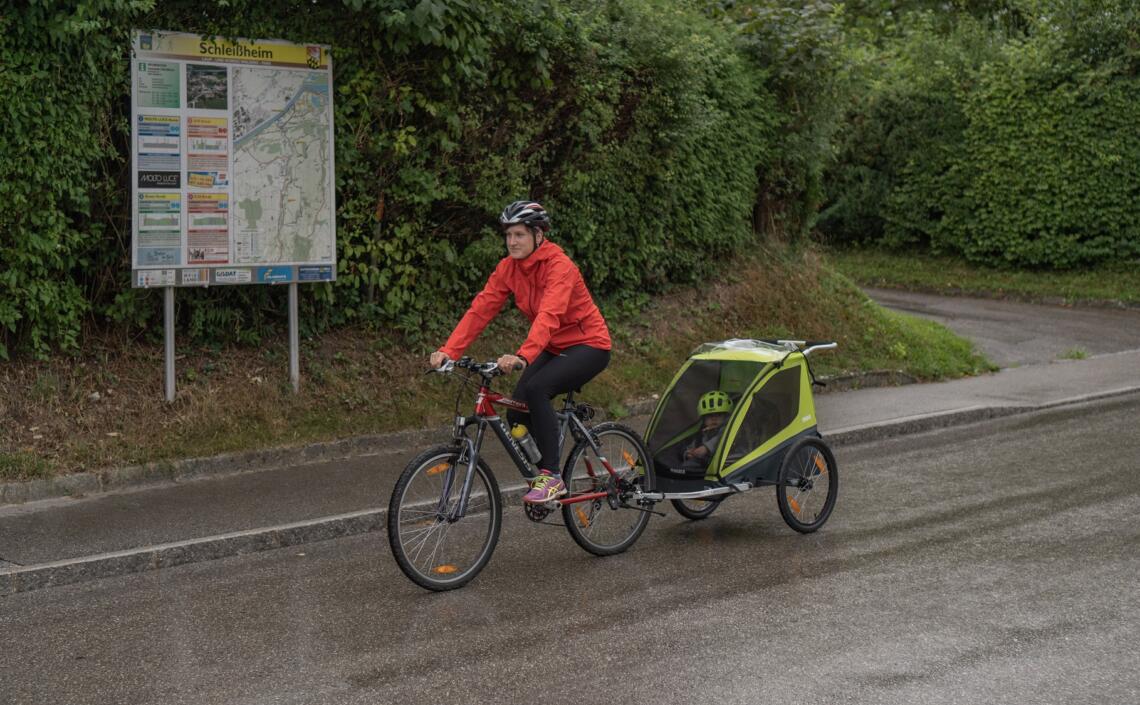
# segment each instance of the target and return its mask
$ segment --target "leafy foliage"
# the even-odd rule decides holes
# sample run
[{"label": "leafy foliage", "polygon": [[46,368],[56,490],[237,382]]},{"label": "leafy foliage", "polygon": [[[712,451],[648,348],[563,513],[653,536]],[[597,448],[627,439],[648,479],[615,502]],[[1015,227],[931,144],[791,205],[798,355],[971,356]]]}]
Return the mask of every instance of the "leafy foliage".
[{"label": "leafy foliage", "polygon": [[726,14],[737,23],[745,52],[768,73],[766,84],[776,98],[778,127],[772,158],[761,176],[761,192],[755,215],[755,229],[774,234],[804,235],[815,225],[816,213],[824,197],[822,180],[823,170],[831,161],[835,134],[840,125],[849,82],[848,71],[849,60],[844,32],[843,5],[822,0],[755,0],[732,5]]},{"label": "leafy foliage", "polygon": [[1132,124],[1140,103],[1136,76],[1140,12],[1131,2],[1090,3],[1084,0],[1012,0],[990,15],[964,15],[948,30],[934,14],[920,13],[908,18],[898,41],[882,48],[885,69],[873,73],[850,116],[839,161],[828,177],[830,196],[820,227],[836,241],[874,241],[889,246],[917,246],[963,255],[974,262],[1026,267],[1068,268],[1140,255],[1140,211],[1134,196],[1140,188],[1140,174],[1132,166],[1140,156],[1140,141]]},{"label": "leafy foliage", "polygon": [[[339,272],[335,284],[312,286],[302,300],[308,332],[352,321],[397,328],[412,338],[433,339],[451,324],[503,251],[493,220],[504,202],[523,197],[542,198],[555,215],[554,239],[568,248],[598,295],[634,303],[673,282],[694,281],[707,274],[717,257],[748,242],[759,177],[774,156],[776,110],[761,68],[737,51],[735,30],[708,16],[703,3],[662,0],[349,0],[314,3],[242,0],[189,1],[70,0],[33,3],[25,13],[0,15],[1,101],[0,149],[26,158],[5,160],[0,205],[4,269],[0,276],[0,355],[10,348],[40,355],[78,345],[81,323],[155,332],[161,316],[161,296],[129,288],[129,33],[136,26],[232,37],[273,38],[332,45],[334,60]],[[284,311],[284,295],[268,286],[179,291],[178,330],[195,341],[256,340]]]},{"label": "leafy foliage", "polygon": [[85,278],[95,241],[116,238],[115,223],[91,217],[100,211],[114,176],[101,171],[101,165],[119,158],[109,136],[117,126],[107,107],[126,89],[119,58],[125,34],[113,29],[144,5],[140,3],[90,2],[66,11],[55,3],[33,2],[18,15],[6,11],[0,15],[0,152],[0,240],[0,357],[7,358],[11,340],[41,355],[53,346],[74,347],[82,320],[91,307],[87,289],[100,283],[97,277]]},{"label": "leafy foliage", "polygon": [[[338,281],[308,287],[302,300],[305,334],[350,323],[395,328],[412,342],[437,342],[503,252],[493,219],[504,202],[524,197],[542,199],[555,215],[554,239],[570,250],[599,298],[632,311],[671,284],[708,281],[725,255],[754,246],[757,235],[798,237],[817,228],[831,239],[923,248],[1006,265],[1064,268],[1140,254],[1140,139],[1130,123],[1140,107],[1140,9],[1130,0],[848,0],[347,0],[320,2],[233,0],[33,0],[0,19],[0,208],[0,357],[76,349],[84,326],[157,336],[162,297],[129,287],[129,35],[134,27],[330,44],[335,58]],[[283,321],[284,292],[252,286],[181,291],[177,313],[180,335],[196,342],[255,342]]]}]

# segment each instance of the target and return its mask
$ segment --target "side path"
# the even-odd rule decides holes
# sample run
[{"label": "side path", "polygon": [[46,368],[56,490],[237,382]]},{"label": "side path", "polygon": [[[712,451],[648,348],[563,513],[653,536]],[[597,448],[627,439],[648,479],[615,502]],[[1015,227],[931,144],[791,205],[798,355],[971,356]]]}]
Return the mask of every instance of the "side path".
[{"label": "side path", "polygon": [[[75,499],[56,499],[0,507],[0,595],[109,576],[178,565],[382,529],[388,496],[400,469],[424,446],[447,439],[442,433],[409,435],[408,442],[352,458],[301,464],[269,472],[249,472]],[[867,389],[822,395],[817,398],[820,429],[837,446],[978,421],[1000,416],[1140,392],[1140,350],[1085,359],[1009,369],[989,376],[925,385]],[[514,469],[497,448],[489,459],[504,489],[516,493],[521,486]],[[644,413],[626,421],[642,431],[649,418]]]}]

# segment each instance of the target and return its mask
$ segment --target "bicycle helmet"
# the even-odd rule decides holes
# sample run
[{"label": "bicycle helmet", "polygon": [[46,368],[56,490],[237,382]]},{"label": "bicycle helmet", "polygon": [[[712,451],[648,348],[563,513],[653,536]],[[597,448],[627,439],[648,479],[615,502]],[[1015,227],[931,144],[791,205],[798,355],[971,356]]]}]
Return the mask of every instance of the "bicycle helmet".
[{"label": "bicycle helmet", "polygon": [[730,413],[733,407],[733,403],[728,394],[722,391],[717,390],[708,392],[701,396],[698,403],[699,417],[714,413]]},{"label": "bicycle helmet", "polygon": [[504,229],[514,224],[523,224],[533,228],[537,228],[545,233],[551,229],[551,221],[547,212],[540,203],[528,200],[519,200],[511,203],[505,207],[499,217],[499,223]]}]

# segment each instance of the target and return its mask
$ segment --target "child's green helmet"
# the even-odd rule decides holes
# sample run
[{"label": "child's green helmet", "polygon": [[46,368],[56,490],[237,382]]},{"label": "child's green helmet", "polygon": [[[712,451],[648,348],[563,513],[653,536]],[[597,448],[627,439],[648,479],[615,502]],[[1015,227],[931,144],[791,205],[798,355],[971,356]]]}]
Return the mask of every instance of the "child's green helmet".
[{"label": "child's green helmet", "polygon": [[717,390],[706,393],[700,397],[698,404],[699,416],[702,417],[708,414],[717,413],[730,413],[733,407],[733,403],[728,394],[722,391]]}]

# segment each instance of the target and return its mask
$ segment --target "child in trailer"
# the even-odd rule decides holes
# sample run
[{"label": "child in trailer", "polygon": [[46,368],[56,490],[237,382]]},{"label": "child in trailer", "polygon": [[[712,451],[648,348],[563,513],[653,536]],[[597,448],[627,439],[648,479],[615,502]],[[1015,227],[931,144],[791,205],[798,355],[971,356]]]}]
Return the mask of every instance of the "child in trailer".
[{"label": "child in trailer", "polygon": [[703,469],[707,466],[720,440],[727,418],[733,407],[733,402],[726,392],[715,390],[706,393],[700,397],[698,404],[698,414],[702,425],[698,432],[689,443],[684,453],[683,469]]}]

